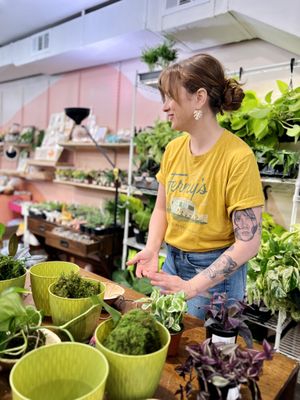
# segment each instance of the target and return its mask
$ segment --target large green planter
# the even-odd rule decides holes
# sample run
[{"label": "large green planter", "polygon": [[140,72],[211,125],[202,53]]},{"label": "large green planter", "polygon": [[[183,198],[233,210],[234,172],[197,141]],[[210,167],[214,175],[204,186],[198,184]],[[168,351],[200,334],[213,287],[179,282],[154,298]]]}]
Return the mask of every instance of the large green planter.
[{"label": "large green planter", "polygon": [[[93,304],[93,303],[90,297],[86,298],[79,298],[79,299],[59,297],[53,293],[53,289],[55,282],[49,286],[49,300],[52,320],[55,325],[62,325],[78,316],[88,310]],[[87,314],[74,323],[67,327],[76,341],[85,341],[91,338],[99,322],[99,319],[102,307],[100,305],[93,309]],[[100,283],[101,287],[101,291],[97,296],[103,300],[104,299],[105,285],[97,280],[86,278],[82,279],[95,283]]]},{"label": "large green planter", "polygon": [[98,327],[95,334],[96,342],[96,347],[104,354],[108,361],[110,370],[107,383],[108,400],[138,400],[152,398],[159,384],[163,367],[165,362],[170,341],[170,333],[163,325],[157,322],[162,344],[162,348],[155,352],[145,355],[125,355],[111,351],[101,344],[113,328],[113,321],[110,319],[101,323]]},{"label": "large green planter", "polygon": [[43,310],[45,316],[50,316],[50,310],[48,289],[49,285],[56,281],[57,279],[62,273],[69,274],[73,271],[78,272],[80,268],[76,264],[68,262],[54,261],[40,263],[35,265],[30,268],[30,278],[32,293],[35,305],[38,310]]},{"label": "large green planter", "polygon": [[26,276],[26,271],[24,274],[18,277],[10,279],[4,280],[0,280],[0,293],[4,291],[6,289],[10,287],[19,287],[24,288],[25,284]]},{"label": "large green planter", "polygon": [[64,343],[55,344],[48,346],[44,346],[32,351],[20,359],[13,368],[10,375],[10,384],[14,400],[102,400],[104,395],[105,385],[107,379],[109,368],[107,360],[97,349],[85,344],[70,342],[62,342]]}]

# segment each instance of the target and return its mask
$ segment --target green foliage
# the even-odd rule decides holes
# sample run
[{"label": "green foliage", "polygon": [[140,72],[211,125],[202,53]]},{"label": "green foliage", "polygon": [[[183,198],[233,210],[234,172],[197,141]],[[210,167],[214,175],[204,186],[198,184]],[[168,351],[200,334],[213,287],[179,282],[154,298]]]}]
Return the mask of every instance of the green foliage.
[{"label": "green foliage", "polygon": [[[112,274],[112,280],[122,285],[122,286],[136,290],[138,292],[146,295],[151,294],[153,288],[151,284],[149,279],[145,277],[141,278],[137,278],[135,275],[135,266],[133,265],[124,270],[119,269],[114,271]],[[133,249],[129,249],[128,255],[128,259],[133,258],[137,252],[137,251]]]},{"label": "green foliage", "polygon": [[162,156],[168,143],[175,138],[183,134],[171,128],[171,123],[168,121],[164,121],[156,120],[156,121],[153,127],[146,128],[144,131],[138,133],[134,138],[134,142],[136,146],[137,155],[135,158],[135,164],[139,167],[146,163],[151,159],[159,166],[162,158]]},{"label": "green foliage", "polygon": [[84,298],[99,294],[101,290],[100,282],[98,283],[94,283],[83,278],[77,273],[72,272],[68,275],[62,274],[54,285],[52,290],[54,294],[60,297],[69,298]]},{"label": "green foliage", "polygon": [[[275,149],[263,146],[257,146],[255,150],[255,154],[258,162],[262,163],[270,168],[277,169],[275,168],[281,167],[282,172],[282,176],[297,177],[297,169],[300,157],[299,152],[284,150]],[[262,168],[261,173],[263,174],[266,168]]]},{"label": "green foliage", "polygon": [[142,310],[136,309],[130,311],[124,315],[122,317],[117,325],[108,336],[103,343],[103,345],[112,351],[123,354],[134,355],[142,355],[154,352],[161,348],[160,336],[156,324],[156,322],[152,315]]},{"label": "green foliage", "polygon": [[0,223],[0,240],[1,240],[6,230],[6,226],[4,224]]},{"label": "green foliage", "polygon": [[25,266],[26,265],[24,260],[17,260],[12,256],[0,255],[0,280],[6,280],[16,278],[25,274],[26,271]]},{"label": "green foliage", "polygon": [[283,314],[290,313],[293,319],[300,321],[300,307],[299,303],[300,295],[300,225],[295,225],[294,230],[290,233],[275,223],[270,217],[264,217],[261,246],[257,256],[250,260],[248,269],[247,280],[247,288],[248,302],[259,304],[262,300],[268,308],[273,312],[280,310]]},{"label": "green foliage", "polygon": [[153,288],[150,298],[145,298],[137,300],[137,302],[143,302],[142,309],[146,310],[149,309],[156,319],[164,325],[169,331],[173,332],[177,332],[181,331],[183,327],[182,324],[184,315],[187,311],[187,304],[184,292],[177,292],[179,293],[164,295],[166,294],[161,294],[158,288]]},{"label": "green foliage", "polygon": [[129,211],[135,224],[141,232],[146,232],[148,229],[151,216],[154,206],[154,204],[149,201],[149,205],[144,204],[141,199],[133,196],[127,196],[123,194],[120,194],[119,199],[119,203],[118,207],[122,209],[127,208]]},{"label": "green foliage", "polygon": [[155,67],[160,67],[164,68],[168,66],[172,62],[176,60],[178,52],[177,50],[173,48],[175,44],[175,42],[171,40],[167,40],[162,44],[151,48],[147,48],[143,50],[140,59],[147,64],[150,71],[154,71]]}]

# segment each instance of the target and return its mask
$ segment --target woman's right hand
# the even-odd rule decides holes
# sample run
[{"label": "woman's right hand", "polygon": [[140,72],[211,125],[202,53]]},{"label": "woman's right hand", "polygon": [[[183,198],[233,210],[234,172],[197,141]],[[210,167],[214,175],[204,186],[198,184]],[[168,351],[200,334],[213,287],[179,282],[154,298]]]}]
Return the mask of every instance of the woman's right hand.
[{"label": "woman's right hand", "polygon": [[146,248],[143,249],[143,250],[139,252],[130,260],[126,263],[126,265],[130,265],[137,264],[136,269],[136,276],[139,278],[143,277],[147,277],[148,272],[158,272],[158,253]]}]

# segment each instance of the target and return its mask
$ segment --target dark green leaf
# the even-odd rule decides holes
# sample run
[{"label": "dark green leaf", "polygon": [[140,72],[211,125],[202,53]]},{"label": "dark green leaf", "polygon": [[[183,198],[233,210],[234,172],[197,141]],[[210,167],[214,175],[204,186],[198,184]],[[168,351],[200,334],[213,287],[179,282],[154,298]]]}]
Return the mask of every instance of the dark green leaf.
[{"label": "dark green leaf", "polygon": [[9,255],[13,257],[16,255],[18,248],[18,238],[16,234],[15,233],[10,237],[9,241],[9,245],[8,247],[9,251]]}]

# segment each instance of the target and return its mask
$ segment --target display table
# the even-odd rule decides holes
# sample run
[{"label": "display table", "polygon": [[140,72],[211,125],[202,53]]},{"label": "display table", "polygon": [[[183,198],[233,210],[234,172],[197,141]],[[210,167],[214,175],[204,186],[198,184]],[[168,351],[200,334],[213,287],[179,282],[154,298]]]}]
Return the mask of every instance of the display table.
[{"label": "display table", "polygon": [[[299,365],[296,361],[276,352],[272,361],[264,361],[263,375],[260,377],[259,384],[263,400],[273,400],[277,399],[292,400],[294,397],[294,393]],[[174,394],[178,388],[180,383],[184,382],[175,371],[175,367],[185,360],[187,356],[185,346],[192,343],[201,342],[205,339],[205,330],[202,326],[202,321],[187,314],[184,321],[185,329],[181,340],[181,344],[178,357],[168,358],[165,365],[158,389],[155,395],[155,399],[166,400],[172,400],[179,399]],[[8,383],[8,373],[0,372],[0,400],[11,400],[10,389]],[[125,310],[133,307],[133,303],[129,300],[134,300],[141,297],[141,294],[125,287],[125,299],[129,301],[124,303]],[[82,275],[98,279],[104,282],[109,280],[84,270],[80,270]],[[252,399],[247,388],[242,388],[242,398],[246,400]],[[28,297],[26,301],[31,302],[31,298]],[[142,370],[140,378],[142,380]]]}]

